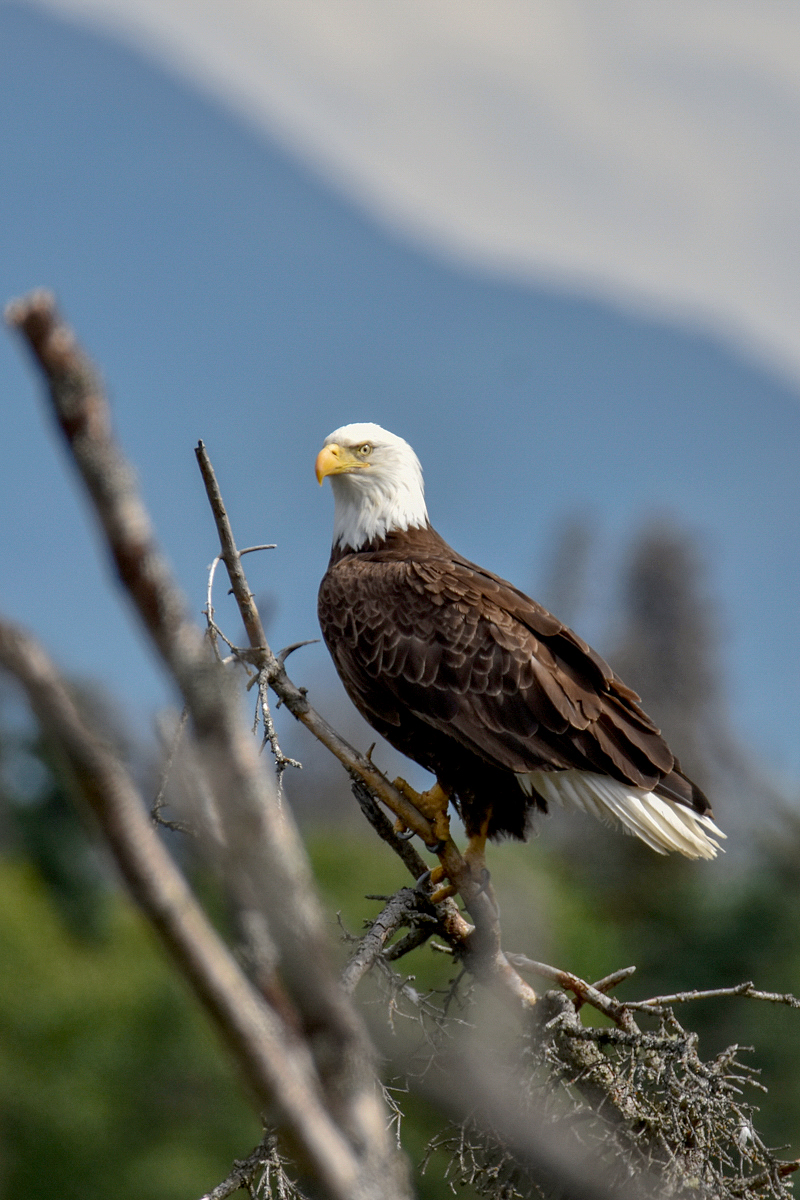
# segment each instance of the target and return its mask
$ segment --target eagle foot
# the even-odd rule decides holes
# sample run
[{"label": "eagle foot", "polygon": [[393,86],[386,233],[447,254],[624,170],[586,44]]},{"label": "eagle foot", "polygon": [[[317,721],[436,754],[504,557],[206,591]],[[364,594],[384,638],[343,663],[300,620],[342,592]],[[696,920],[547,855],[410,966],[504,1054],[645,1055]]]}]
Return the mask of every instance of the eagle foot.
[{"label": "eagle foot", "polygon": [[[415,890],[426,895],[429,901],[435,905],[441,901],[455,894],[457,890],[450,882],[441,887],[436,886],[447,878],[443,866],[438,866],[423,873],[416,882]],[[431,885],[436,889],[428,895],[428,889]]]},{"label": "eagle foot", "polygon": [[[459,889],[453,884],[447,880],[446,872],[441,865],[423,873],[416,882],[414,890],[426,896],[431,904],[436,905],[447,898],[457,894]],[[476,877],[471,867],[478,894],[485,894],[495,911],[499,916],[499,908],[492,885],[489,871],[484,866]],[[428,890],[434,888],[433,892]]]},{"label": "eagle foot", "polygon": [[[416,809],[432,823],[437,843],[446,843],[450,836],[449,819],[448,815],[449,795],[438,782],[425,792],[419,793],[399,776],[393,781],[393,785]],[[430,848],[436,852],[441,852],[432,844]]]},{"label": "eagle foot", "polygon": [[[471,834],[463,855],[475,893],[485,895],[498,915],[499,908],[491,881],[491,877],[485,862],[485,850],[491,813],[484,818],[478,832]],[[436,904],[459,891],[459,887],[450,881],[445,868],[441,862],[437,867],[425,872],[417,881],[415,889],[425,894],[429,888],[434,889],[428,897],[431,903]],[[438,845],[428,847],[441,856],[445,849],[445,841],[441,840]],[[441,795],[446,798],[446,794],[438,785],[419,799],[424,801],[438,788]],[[406,783],[400,790],[411,800],[405,789],[411,790]],[[446,813],[439,809],[440,814],[447,821]],[[472,894],[472,889],[468,887],[468,891]]]},{"label": "eagle foot", "polygon": [[408,828],[402,819],[398,817],[393,824],[393,831],[397,838],[402,841],[409,841],[414,835],[414,831]]},{"label": "eagle foot", "polygon": [[431,882],[432,874],[432,869],[428,869],[421,874],[415,883],[415,891],[425,894]]}]

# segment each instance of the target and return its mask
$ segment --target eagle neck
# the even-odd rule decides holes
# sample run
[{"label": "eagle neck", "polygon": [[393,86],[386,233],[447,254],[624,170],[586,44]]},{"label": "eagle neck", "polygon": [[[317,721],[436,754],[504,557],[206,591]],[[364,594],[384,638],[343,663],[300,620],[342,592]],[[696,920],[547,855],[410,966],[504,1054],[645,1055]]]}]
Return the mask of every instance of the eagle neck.
[{"label": "eagle neck", "polygon": [[429,520],[424,498],[421,471],[407,471],[399,477],[337,475],[331,479],[335,503],[333,546],[357,552],[369,544],[379,542],[394,534],[417,528],[429,527]]},{"label": "eagle neck", "polygon": [[373,539],[357,548],[351,546],[333,543],[329,567],[346,558],[366,556],[376,556],[380,558],[410,560],[434,557],[451,557],[454,553],[428,522],[423,526],[391,531],[382,537]]}]

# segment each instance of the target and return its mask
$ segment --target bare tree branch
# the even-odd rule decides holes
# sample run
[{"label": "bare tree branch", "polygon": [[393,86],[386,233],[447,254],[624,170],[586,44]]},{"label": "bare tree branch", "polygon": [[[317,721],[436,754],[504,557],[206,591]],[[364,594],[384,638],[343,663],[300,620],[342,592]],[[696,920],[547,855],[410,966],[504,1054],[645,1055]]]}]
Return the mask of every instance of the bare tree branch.
[{"label": "bare tree branch", "polygon": [[78,789],[94,811],[132,894],[155,928],[176,965],[180,968],[218,1027],[262,1105],[277,1106],[285,1121],[294,1131],[331,1195],[347,1200],[357,1180],[357,1168],[347,1142],[327,1113],[311,1059],[301,1042],[259,997],[205,916],[147,816],[143,801],[121,763],[84,725],[62,679],[41,648],[22,631],[3,621],[0,625],[0,662],[23,686],[40,723],[68,767]]},{"label": "bare tree branch", "polygon": [[430,925],[430,933],[439,930],[439,923],[431,912],[427,913],[421,912],[422,897],[410,888],[404,888],[397,892],[378,916],[372,923],[368,932],[360,941],[357,949],[346,965],[342,973],[342,985],[347,993],[352,993],[360,981],[382,953],[387,943],[400,928],[424,920]]},{"label": "bare tree branch", "polygon": [[268,1131],[257,1147],[244,1159],[235,1161],[229,1176],[200,1199],[203,1200],[225,1200],[237,1191],[246,1189],[253,1198],[261,1192],[265,1197],[273,1195],[272,1177],[276,1175],[277,1194],[280,1200],[303,1200],[302,1193],[286,1176],[283,1169],[285,1162],[278,1152],[274,1133]]},{"label": "bare tree branch", "polygon": [[800,1169],[800,1159],[781,1163],[767,1170],[743,1180],[730,1186],[730,1191],[733,1196],[739,1196],[762,1188],[778,1179],[786,1178]]},{"label": "bare tree branch", "polygon": [[187,619],[185,603],[156,544],[130,468],[111,435],[110,413],[93,368],[56,312],[52,295],[40,292],[9,307],[6,319],[24,335],[47,381],[52,410],[95,509],[119,575],[153,641],[173,675],[189,710],[200,756],[217,804],[227,859],[227,880],[238,891],[243,908],[253,907],[268,916],[283,975],[302,1020],[325,1095],[343,1135],[338,1175],[320,1152],[315,1155],[320,1170],[327,1169],[330,1194],[374,1196],[407,1192],[385,1131],[385,1115],[375,1092],[371,1050],[361,1021],[337,982],[329,957],[323,917],[316,900],[310,868],[294,824],[278,804],[275,788],[262,769],[252,737],[242,724],[232,679],[211,656],[200,631]]},{"label": "bare tree branch", "polygon": [[[610,999],[599,989],[571,973],[530,959],[526,955],[507,953],[506,957],[512,965],[541,975],[557,983],[566,990],[572,992],[582,1001],[589,1004],[607,1016],[622,1029],[632,1032],[638,1032],[638,1028],[630,1013],[626,1004]],[[619,972],[608,978],[615,982],[621,977],[626,978],[629,972]],[[604,980],[605,985],[610,987],[609,980]]]},{"label": "bare tree branch", "polygon": [[625,1006],[632,1010],[637,1010],[658,1012],[662,1007],[677,1003],[682,1003],[702,999],[741,996],[800,1009],[800,999],[789,993],[775,993],[762,991],[755,988],[753,982],[749,981],[730,987],[702,990],[695,990],[654,997],[646,1000],[634,1002],[625,1001]]}]

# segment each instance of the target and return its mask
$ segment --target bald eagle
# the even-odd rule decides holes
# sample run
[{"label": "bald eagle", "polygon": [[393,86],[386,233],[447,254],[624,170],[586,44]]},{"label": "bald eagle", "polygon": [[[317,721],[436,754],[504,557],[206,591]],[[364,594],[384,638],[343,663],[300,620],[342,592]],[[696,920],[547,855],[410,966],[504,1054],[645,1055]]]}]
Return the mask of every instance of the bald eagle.
[{"label": "bald eagle", "polygon": [[333,546],[328,568],[320,586],[318,608],[321,630],[345,689],[360,713],[390,744],[436,776],[440,810],[451,801],[463,819],[473,856],[480,860],[487,836],[525,837],[532,809],[546,812],[550,801],[574,806],[635,834],[658,853],[678,852],[690,858],[713,858],[719,847],[713,836],[725,837],[714,823],[708,798],[687,777],[655,726],[638,705],[639,698],[582,639],[512,584],[458,555],[432,528],[425,505],[421,465],[409,444],[374,423],[344,425],[328,436],[316,461],[317,480],[331,479],[335,501]]}]

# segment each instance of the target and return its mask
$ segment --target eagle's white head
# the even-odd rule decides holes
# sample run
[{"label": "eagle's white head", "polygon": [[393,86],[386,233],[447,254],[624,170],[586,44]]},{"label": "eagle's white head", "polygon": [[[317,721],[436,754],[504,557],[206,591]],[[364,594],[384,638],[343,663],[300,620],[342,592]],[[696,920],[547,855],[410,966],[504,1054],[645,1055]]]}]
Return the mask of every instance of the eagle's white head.
[{"label": "eagle's white head", "polygon": [[327,437],[316,461],[316,475],[320,484],[330,475],[335,501],[333,546],[349,546],[355,551],[374,539],[381,539],[391,532],[426,526],[429,522],[424,497],[422,470],[418,459],[408,443],[374,423],[356,423],[341,427]]}]

